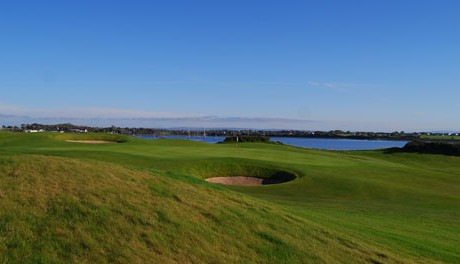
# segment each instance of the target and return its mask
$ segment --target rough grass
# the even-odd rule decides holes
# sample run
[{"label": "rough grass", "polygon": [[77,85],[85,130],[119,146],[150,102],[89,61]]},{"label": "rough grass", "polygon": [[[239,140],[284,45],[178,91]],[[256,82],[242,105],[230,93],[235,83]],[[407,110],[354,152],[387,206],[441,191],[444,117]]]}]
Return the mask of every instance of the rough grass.
[{"label": "rough grass", "polygon": [[[305,260],[339,261],[357,249],[361,250],[354,257],[358,262],[382,253],[366,246],[357,244],[351,249],[337,242],[332,235],[321,237],[329,232],[323,227],[279,210],[277,206],[220,189],[210,188],[204,183],[195,184],[185,183],[179,180],[131,170],[105,162],[84,162],[74,159],[27,155],[1,159],[0,177],[1,185],[0,238],[3,243],[0,249],[1,262],[34,263],[40,262],[53,263],[71,262],[77,263],[202,262],[301,262]],[[332,255],[328,253],[329,248],[334,248],[336,252]]]},{"label": "rough grass", "polygon": [[[151,141],[128,138],[124,144],[91,145],[67,143],[53,134],[31,135],[0,133],[0,262],[13,263],[143,263],[201,262],[232,263],[418,263],[443,262],[458,263],[460,259],[460,157],[403,153],[387,154],[383,151],[334,152],[255,143],[213,145],[172,140]],[[251,187],[224,187],[204,182],[206,175],[232,172],[263,173],[276,170],[291,171],[299,177],[294,181],[278,185]]]}]

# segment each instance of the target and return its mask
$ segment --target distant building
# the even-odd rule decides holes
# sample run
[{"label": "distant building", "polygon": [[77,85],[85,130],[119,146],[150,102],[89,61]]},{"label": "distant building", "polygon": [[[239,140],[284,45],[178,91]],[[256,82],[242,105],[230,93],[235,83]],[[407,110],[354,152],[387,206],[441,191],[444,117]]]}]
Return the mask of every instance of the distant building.
[{"label": "distant building", "polygon": [[37,130],[31,129],[27,129],[23,131],[26,133],[32,133],[45,132],[45,130],[41,129]]},{"label": "distant building", "polygon": [[89,131],[86,129],[70,129],[71,132],[80,133],[86,133]]}]

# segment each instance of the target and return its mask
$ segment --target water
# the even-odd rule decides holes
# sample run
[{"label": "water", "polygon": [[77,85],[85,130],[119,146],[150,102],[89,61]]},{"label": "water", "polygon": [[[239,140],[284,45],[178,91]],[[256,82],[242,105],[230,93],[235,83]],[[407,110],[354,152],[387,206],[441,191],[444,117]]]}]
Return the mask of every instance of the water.
[{"label": "water", "polygon": [[321,149],[330,150],[369,150],[386,148],[397,147],[402,147],[408,142],[406,141],[378,140],[366,140],[344,139],[334,139],[312,138],[294,138],[272,137],[271,140],[274,141],[279,141],[285,144],[290,145],[301,147]]},{"label": "water", "polygon": [[[403,147],[408,141],[373,140],[365,140],[343,139],[333,139],[311,138],[300,138],[272,137],[271,141],[279,141],[285,144],[300,147],[320,149],[331,150],[369,150],[386,148],[397,147]],[[163,138],[193,140],[213,144],[224,141],[225,137],[223,136],[209,136],[205,138],[196,136],[189,137],[185,136],[164,136],[160,137],[148,136],[139,136],[142,138],[153,139]]]}]

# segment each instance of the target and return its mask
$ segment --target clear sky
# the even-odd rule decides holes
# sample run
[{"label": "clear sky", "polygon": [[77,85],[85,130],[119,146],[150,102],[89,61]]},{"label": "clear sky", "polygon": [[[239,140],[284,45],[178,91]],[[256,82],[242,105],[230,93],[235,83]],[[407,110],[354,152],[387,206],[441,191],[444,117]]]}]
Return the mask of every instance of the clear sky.
[{"label": "clear sky", "polygon": [[53,118],[151,118],[151,123],[141,123],[147,126],[162,126],[160,117],[168,118],[169,126],[182,126],[189,117],[198,125],[213,126],[213,123],[199,123],[200,118],[213,116],[220,126],[236,126],[230,120],[245,120],[244,127],[363,130],[382,131],[405,130],[460,130],[460,1],[434,0],[380,0],[270,1],[266,0],[150,1],[46,1],[0,0],[0,115],[16,115]]}]

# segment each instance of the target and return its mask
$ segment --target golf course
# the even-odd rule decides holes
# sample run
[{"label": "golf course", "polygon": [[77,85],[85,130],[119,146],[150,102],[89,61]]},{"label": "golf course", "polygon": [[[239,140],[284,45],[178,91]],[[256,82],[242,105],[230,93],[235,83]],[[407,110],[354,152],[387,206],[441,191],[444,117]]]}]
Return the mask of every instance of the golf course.
[{"label": "golf course", "polygon": [[[1,132],[0,137],[0,263],[460,263],[460,157],[454,156],[398,152],[383,149],[368,151],[332,151],[309,149],[271,143],[234,143],[210,144],[192,141],[165,139],[151,140],[101,133],[19,133]],[[235,183],[248,182],[245,186],[214,183],[205,179],[237,176]]]}]

